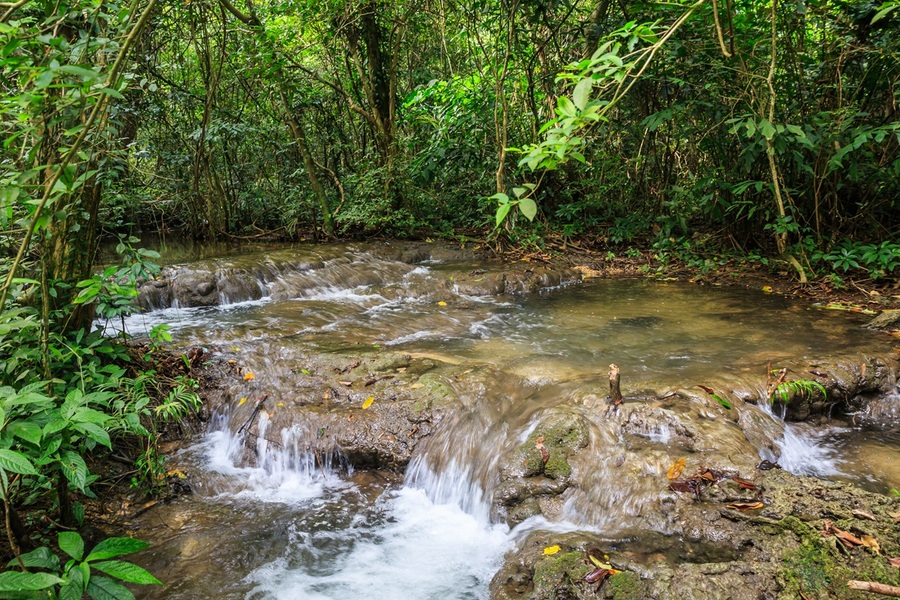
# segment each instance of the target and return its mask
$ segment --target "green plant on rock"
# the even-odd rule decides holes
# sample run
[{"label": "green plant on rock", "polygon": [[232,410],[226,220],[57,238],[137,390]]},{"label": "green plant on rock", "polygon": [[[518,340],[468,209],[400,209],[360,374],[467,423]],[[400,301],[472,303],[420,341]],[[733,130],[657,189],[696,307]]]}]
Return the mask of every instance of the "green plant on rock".
[{"label": "green plant on rock", "polygon": [[147,542],[125,537],[114,537],[103,540],[86,553],[84,540],[77,532],[61,532],[58,536],[58,547],[71,558],[63,565],[58,556],[45,546],[15,558],[7,565],[12,569],[17,567],[22,570],[9,570],[0,574],[0,591],[4,598],[42,598],[79,599],[85,595],[96,600],[134,600],[134,594],[120,582],[148,585],[164,585],[158,579],[141,567],[117,558],[142,550],[148,546]]},{"label": "green plant on rock", "polygon": [[827,392],[824,386],[815,381],[809,380],[795,380],[793,381],[786,381],[778,384],[770,394],[769,402],[774,403],[776,402],[785,404],[797,397],[806,398],[810,398],[819,393],[823,398],[827,396]]}]

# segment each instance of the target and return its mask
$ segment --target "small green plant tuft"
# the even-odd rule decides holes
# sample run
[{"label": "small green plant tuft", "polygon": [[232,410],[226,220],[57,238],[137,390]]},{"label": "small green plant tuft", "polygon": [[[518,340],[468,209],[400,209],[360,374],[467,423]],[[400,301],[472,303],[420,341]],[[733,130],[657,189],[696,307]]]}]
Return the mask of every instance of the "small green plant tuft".
[{"label": "small green plant tuft", "polygon": [[827,391],[821,384],[815,381],[805,380],[785,381],[778,385],[773,391],[770,396],[770,403],[778,402],[784,404],[788,403],[796,397],[809,398],[818,393],[825,397],[827,396]]}]

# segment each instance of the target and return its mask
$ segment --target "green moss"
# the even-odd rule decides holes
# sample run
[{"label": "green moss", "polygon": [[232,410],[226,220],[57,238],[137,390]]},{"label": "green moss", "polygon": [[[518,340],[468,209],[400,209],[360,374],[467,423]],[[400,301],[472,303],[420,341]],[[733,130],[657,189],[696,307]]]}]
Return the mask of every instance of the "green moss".
[{"label": "green moss", "polygon": [[615,600],[639,600],[644,597],[640,589],[640,579],[638,575],[632,572],[624,571],[610,577],[604,585],[608,594]]},{"label": "green moss", "polygon": [[533,577],[534,587],[531,599],[536,600],[549,600],[555,598],[560,587],[568,587],[581,582],[591,569],[585,562],[583,552],[573,551],[543,557],[535,564]]},{"label": "green moss", "polygon": [[884,557],[872,553],[863,548],[857,548],[845,551],[837,549],[835,538],[811,537],[804,539],[799,548],[786,552],[784,556],[784,566],[778,577],[784,588],[780,598],[797,598],[801,593],[819,598],[850,599],[869,597],[865,594],[849,589],[846,583],[851,579],[877,582],[895,586],[900,584],[900,571],[888,565]]},{"label": "green moss", "polygon": [[568,463],[565,456],[561,454],[558,454],[554,457],[550,458],[544,466],[544,474],[551,479],[560,479],[570,476],[572,471],[571,467]]}]

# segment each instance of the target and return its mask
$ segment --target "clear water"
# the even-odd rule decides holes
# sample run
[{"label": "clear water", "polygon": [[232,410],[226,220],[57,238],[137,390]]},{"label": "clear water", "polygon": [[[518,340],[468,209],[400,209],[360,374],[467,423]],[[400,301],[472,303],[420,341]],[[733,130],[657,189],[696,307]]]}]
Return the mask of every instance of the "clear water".
[{"label": "clear water", "polygon": [[[748,404],[735,411],[752,413],[760,439],[774,440],[774,444],[758,444],[702,403],[655,405],[627,440],[591,408],[591,399],[605,396],[607,365],[620,365],[626,397],[648,389],[696,389],[700,383],[737,392],[758,392],[767,365],[879,351],[860,316],[810,309],[764,293],[642,281],[592,281],[522,297],[470,297],[458,292],[454,281],[479,266],[469,263],[411,265],[378,257],[358,248],[312,248],[214,258],[172,267],[182,273],[212,272],[219,279],[252,273],[256,293],[222,294],[220,306],[201,308],[172,307],[129,317],[126,328],[138,336],[159,324],[169,324],[177,346],[202,345],[223,356],[239,358],[276,401],[288,402],[321,392],[298,384],[298,365],[315,353],[392,350],[468,369],[491,369],[490,380],[456,385],[470,411],[425,443],[403,479],[384,474],[355,472],[336,457],[324,464],[307,451],[306,429],[276,415],[259,423],[266,435],[250,440],[235,435],[226,411],[200,443],[174,459],[191,473],[196,494],[141,516],[134,534],[155,544],[142,563],[171,584],[164,590],[139,590],[146,598],[433,598],[462,599],[487,598],[489,582],[507,551],[530,529],[615,531],[615,522],[639,517],[667,491],[659,482],[674,458],[684,454],[677,423],[702,418],[704,434],[749,465],[763,458],[778,458],[784,467],[796,473],[847,478],[882,489],[897,477],[878,472],[877,457],[897,451],[899,439],[890,427],[869,439],[868,451],[853,426],[821,430],[785,423],[776,415]],[[530,520],[513,530],[491,519],[491,498],[496,482],[496,455],[526,440],[542,415],[572,403],[581,406],[597,453],[575,467],[585,490],[571,494],[554,522]],[[303,272],[290,265],[319,265]],[[248,467],[247,452],[257,457]]]}]

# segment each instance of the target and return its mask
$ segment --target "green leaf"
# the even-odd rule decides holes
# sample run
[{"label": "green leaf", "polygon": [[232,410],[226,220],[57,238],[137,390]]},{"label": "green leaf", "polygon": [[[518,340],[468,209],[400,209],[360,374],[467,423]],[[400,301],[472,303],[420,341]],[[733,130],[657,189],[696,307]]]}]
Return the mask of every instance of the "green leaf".
[{"label": "green leaf", "polygon": [[533,199],[529,198],[523,198],[518,202],[519,209],[522,213],[529,221],[533,221],[536,215],[537,211],[537,206]]},{"label": "green leaf", "polygon": [[86,422],[84,423],[76,423],[74,427],[77,430],[85,434],[92,440],[109,448],[111,448],[111,441],[108,432],[94,423]]},{"label": "green leaf", "polygon": [[74,65],[62,65],[56,69],[56,71],[80,77],[85,81],[96,79],[99,75],[97,72],[91,69]]},{"label": "green leaf", "polygon": [[110,579],[100,576],[95,576],[90,579],[86,590],[89,596],[95,600],[134,600],[134,596],[132,592],[120,584]]},{"label": "green leaf", "polygon": [[759,130],[767,140],[772,140],[775,135],[776,130],[772,123],[766,119],[762,119],[759,123]]},{"label": "green leaf", "polygon": [[66,577],[67,581],[61,588],[58,597],[59,600],[81,600],[84,593],[85,585],[83,571],[79,568],[74,568],[69,570]]},{"label": "green leaf", "polygon": [[94,548],[85,560],[88,561],[103,560],[140,551],[148,547],[149,543],[139,540],[126,537],[114,537],[102,541]]},{"label": "green leaf", "polygon": [[573,92],[573,101],[576,107],[580,110],[584,110],[590,98],[593,86],[593,77],[586,77],[577,84]]},{"label": "green leaf", "polygon": [[65,451],[60,458],[60,467],[63,473],[71,484],[75,486],[80,491],[84,492],[87,484],[88,471],[87,466],[82,456],[76,452],[70,451]]},{"label": "green leaf", "polygon": [[[41,547],[30,552],[20,555],[23,564],[29,568],[39,568],[58,571],[59,567],[59,558],[46,547]],[[17,559],[13,559],[8,563],[7,567],[17,567],[19,563]]]},{"label": "green leaf", "polygon": [[130,583],[163,585],[164,584],[143,568],[128,562],[115,560],[111,561],[96,562],[92,563],[92,567],[109,575]]},{"label": "green leaf", "polygon": [[27,591],[42,590],[64,582],[58,576],[47,573],[36,573],[13,571],[8,571],[0,574],[0,591]]},{"label": "green leaf", "polygon": [[513,204],[508,203],[504,203],[499,206],[496,212],[496,226],[500,227],[499,226],[507,216]]},{"label": "green leaf", "polygon": [[718,395],[714,393],[710,395],[719,403],[725,408],[730,410],[732,407],[731,403],[730,403]]},{"label": "green leaf", "polygon": [[[39,445],[42,435],[41,427],[35,423],[25,420],[18,420],[10,422],[5,429],[12,435],[33,444]],[[2,410],[0,410],[0,415],[2,415]]]},{"label": "green leaf", "polygon": [[25,475],[36,475],[37,472],[29,459],[24,455],[16,451],[5,449],[0,449],[0,469],[8,472],[17,473]]},{"label": "green leaf", "polygon": [[84,542],[81,536],[76,532],[59,532],[58,538],[60,549],[76,560],[82,560],[84,551]]}]

